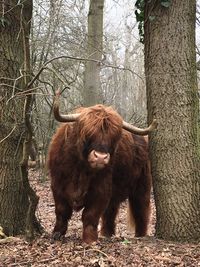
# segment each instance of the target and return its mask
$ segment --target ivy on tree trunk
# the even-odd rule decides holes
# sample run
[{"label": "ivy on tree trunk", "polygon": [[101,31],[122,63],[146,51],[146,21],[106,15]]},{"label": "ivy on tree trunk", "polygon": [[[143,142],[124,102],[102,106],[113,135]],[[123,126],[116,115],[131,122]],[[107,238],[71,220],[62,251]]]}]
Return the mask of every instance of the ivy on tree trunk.
[{"label": "ivy on tree trunk", "polygon": [[[147,95],[147,101],[149,121],[156,118],[158,122],[158,130],[150,135],[150,150],[152,166],[152,170],[157,219],[156,224],[156,235],[160,238],[178,241],[192,241],[200,239],[200,181],[198,127],[199,105],[197,86],[196,58],[195,47],[195,26],[196,0],[185,1],[173,0],[170,5],[165,1],[145,1],[144,20],[145,73],[146,77]],[[153,21],[148,19],[150,15],[156,18]]]}]

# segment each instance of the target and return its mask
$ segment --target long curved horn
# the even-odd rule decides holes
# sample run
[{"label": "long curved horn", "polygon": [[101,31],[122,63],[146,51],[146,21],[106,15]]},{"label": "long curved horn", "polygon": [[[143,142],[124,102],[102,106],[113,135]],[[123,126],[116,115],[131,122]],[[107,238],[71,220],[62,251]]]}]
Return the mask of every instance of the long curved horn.
[{"label": "long curved horn", "polygon": [[145,136],[143,135],[148,135],[149,133],[150,132],[157,128],[158,123],[157,122],[155,118],[152,123],[146,128],[142,129],[132,125],[124,121],[123,122],[123,127],[122,125],[123,129],[124,129],[135,134]]},{"label": "long curved horn", "polygon": [[60,114],[59,107],[59,101],[60,93],[58,92],[57,91],[54,99],[53,110],[53,111],[55,119],[60,122],[73,122],[77,120],[80,114],[79,113],[75,114],[70,114],[66,115]]}]

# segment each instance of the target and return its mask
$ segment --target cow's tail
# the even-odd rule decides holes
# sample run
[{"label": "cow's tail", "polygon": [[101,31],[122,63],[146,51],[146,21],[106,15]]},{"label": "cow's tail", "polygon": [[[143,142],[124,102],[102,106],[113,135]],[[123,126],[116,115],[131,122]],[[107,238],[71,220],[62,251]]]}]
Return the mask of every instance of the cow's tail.
[{"label": "cow's tail", "polygon": [[127,222],[128,230],[131,232],[135,232],[135,221],[133,211],[131,207],[130,200],[128,202],[127,218]]}]

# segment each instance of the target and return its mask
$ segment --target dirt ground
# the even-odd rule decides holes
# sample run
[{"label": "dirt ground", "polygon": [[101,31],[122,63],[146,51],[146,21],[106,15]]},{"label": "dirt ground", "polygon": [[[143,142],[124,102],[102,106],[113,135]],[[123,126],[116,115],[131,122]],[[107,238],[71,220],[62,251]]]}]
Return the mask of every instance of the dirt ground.
[{"label": "dirt ground", "polygon": [[172,266],[182,266],[195,267],[200,266],[200,244],[184,244],[160,241],[154,237],[155,215],[155,208],[152,200],[152,210],[151,223],[149,229],[149,236],[144,238],[136,238],[128,231],[127,226],[126,203],[121,206],[117,221],[117,235],[110,240],[100,237],[98,242],[92,246],[84,245],[81,240],[82,229],[81,216],[81,212],[74,214],[72,219],[69,224],[68,232],[66,238],[63,242],[50,243],[50,235],[53,228],[55,219],[54,210],[54,205],[49,184],[49,181],[41,182],[41,175],[34,170],[30,170],[30,180],[40,199],[37,215],[46,232],[39,238],[30,244],[20,237],[12,238],[0,239],[0,267],[28,266],[35,267],[45,266],[88,267],[125,267],[133,266],[138,267],[145,266],[149,267]]}]

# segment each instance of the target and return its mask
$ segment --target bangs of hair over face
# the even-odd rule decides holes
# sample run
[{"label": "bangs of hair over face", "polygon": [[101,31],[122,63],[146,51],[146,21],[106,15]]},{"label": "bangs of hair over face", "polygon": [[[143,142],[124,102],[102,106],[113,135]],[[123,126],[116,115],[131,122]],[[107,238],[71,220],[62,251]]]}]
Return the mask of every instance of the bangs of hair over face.
[{"label": "bangs of hair over face", "polygon": [[78,120],[80,138],[84,141],[88,138],[90,139],[97,138],[100,140],[106,138],[108,138],[114,141],[116,141],[120,138],[122,131],[122,119],[120,115],[111,107],[106,107],[102,105],[95,105],[95,106],[83,109]]}]

